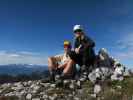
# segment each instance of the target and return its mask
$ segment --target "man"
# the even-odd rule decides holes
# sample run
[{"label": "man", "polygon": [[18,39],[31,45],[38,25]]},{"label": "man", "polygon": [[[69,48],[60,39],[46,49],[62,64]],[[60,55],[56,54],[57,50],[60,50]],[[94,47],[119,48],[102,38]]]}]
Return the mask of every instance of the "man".
[{"label": "man", "polygon": [[76,62],[75,63],[79,64],[81,67],[81,69],[84,68],[82,69],[87,68],[89,71],[89,67],[92,65],[93,65],[95,57],[95,53],[93,49],[95,46],[95,42],[90,38],[86,36],[83,29],[81,25],[75,25],[73,29],[73,31],[75,35],[74,51],[69,52],[69,55],[71,58],[72,59]]},{"label": "man", "polygon": [[50,74],[50,77],[51,81],[55,81],[54,77],[55,79],[55,74],[56,70],[59,70],[57,69],[62,70],[63,70],[61,77],[71,77],[73,73],[73,70],[74,64],[73,60],[71,60],[68,54],[69,51],[71,51],[71,43],[68,41],[64,41],[64,54],[53,56],[55,57],[49,57],[48,60],[48,66]]}]

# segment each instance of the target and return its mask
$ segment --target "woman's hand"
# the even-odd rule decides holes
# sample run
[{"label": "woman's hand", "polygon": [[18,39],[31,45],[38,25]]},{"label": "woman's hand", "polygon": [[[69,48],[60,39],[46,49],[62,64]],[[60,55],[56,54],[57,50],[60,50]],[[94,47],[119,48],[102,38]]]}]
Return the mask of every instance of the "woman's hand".
[{"label": "woman's hand", "polygon": [[67,65],[67,61],[66,63],[62,64],[59,65],[58,68],[63,68]]},{"label": "woman's hand", "polygon": [[58,68],[62,68],[63,66],[61,63],[58,67]]}]

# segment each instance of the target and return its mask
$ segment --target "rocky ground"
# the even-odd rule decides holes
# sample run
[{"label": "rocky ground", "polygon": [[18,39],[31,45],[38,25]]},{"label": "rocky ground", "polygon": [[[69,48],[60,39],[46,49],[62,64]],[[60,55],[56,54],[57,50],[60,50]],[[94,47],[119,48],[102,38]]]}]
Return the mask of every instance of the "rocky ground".
[{"label": "rocky ground", "polygon": [[[64,79],[63,84],[47,83],[46,84],[43,80],[29,81],[25,82],[9,83],[1,84],[0,87],[0,100],[133,100],[133,77],[128,77],[121,81],[115,81],[107,80],[101,83],[101,87],[100,87],[97,85],[94,86],[91,82],[87,80],[83,82],[74,80],[65,80]],[[95,91],[100,91],[97,95],[93,92]]]}]

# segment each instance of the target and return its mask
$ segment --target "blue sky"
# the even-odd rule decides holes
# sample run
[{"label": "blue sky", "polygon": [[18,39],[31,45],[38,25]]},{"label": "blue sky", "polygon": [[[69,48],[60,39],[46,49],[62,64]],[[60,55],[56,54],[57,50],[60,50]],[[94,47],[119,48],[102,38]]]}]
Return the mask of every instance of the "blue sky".
[{"label": "blue sky", "polygon": [[72,30],[73,25],[80,24],[84,27],[86,34],[94,39],[96,43],[96,53],[101,47],[107,48],[111,56],[113,56],[118,59],[124,64],[130,67],[133,65],[133,38],[133,5],[132,7],[133,1],[131,0],[1,0],[0,3],[0,64],[17,63],[24,63],[43,64],[47,64],[47,57],[56,54],[61,53],[63,49],[62,45],[63,41],[67,39],[72,41],[74,36]]}]

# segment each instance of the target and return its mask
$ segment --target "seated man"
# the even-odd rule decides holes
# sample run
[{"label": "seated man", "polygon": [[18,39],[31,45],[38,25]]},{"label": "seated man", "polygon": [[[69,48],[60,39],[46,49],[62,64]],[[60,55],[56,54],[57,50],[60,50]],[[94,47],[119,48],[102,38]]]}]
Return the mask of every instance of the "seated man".
[{"label": "seated man", "polygon": [[48,58],[48,66],[50,74],[50,79],[51,81],[55,81],[55,71],[59,69],[63,70],[63,73],[62,71],[61,77],[65,77],[70,76],[68,77],[72,76],[73,72],[73,68],[75,64],[74,63],[70,58],[67,53],[69,52],[67,51],[71,51],[71,43],[68,41],[64,41],[64,54],[58,55],[51,57]]}]

